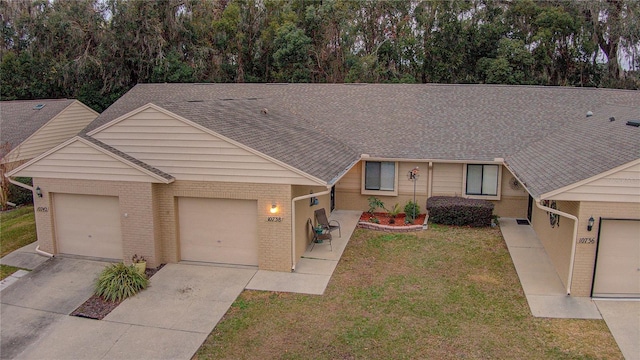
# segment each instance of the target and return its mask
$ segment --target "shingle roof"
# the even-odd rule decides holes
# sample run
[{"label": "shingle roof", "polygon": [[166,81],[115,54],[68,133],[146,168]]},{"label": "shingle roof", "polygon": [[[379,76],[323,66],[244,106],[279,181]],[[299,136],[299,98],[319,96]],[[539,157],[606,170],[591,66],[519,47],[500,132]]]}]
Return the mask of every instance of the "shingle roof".
[{"label": "shingle roof", "polygon": [[[632,119],[640,119],[640,107],[604,106],[593,112],[593,117],[584,117],[564,122],[554,131],[544,138],[529,144],[517,153],[507,157],[505,161],[525,184],[534,198],[544,194],[592,177],[640,158],[640,128],[628,126],[626,122]],[[615,120],[609,121],[612,116]]]},{"label": "shingle roof", "polygon": [[[413,84],[142,84],[135,87],[105,111],[87,128],[87,132],[148,103],[153,103],[319,178],[330,182],[363,154],[382,158],[487,161],[515,154],[574,120],[584,118],[587,111],[597,113],[600,108],[622,106],[640,109],[640,92],[608,89],[526,86]],[[571,153],[561,151],[561,155],[571,161]]]},{"label": "shingle roof", "polygon": [[[11,148],[15,148],[33,134],[50,120],[74,102],[76,100],[62,99],[43,99],[41,100],[26,100],[4,101],[0,101],[0,144],[9,143]],[[38,110],[34,108],[40,104],[46,105]]]}]

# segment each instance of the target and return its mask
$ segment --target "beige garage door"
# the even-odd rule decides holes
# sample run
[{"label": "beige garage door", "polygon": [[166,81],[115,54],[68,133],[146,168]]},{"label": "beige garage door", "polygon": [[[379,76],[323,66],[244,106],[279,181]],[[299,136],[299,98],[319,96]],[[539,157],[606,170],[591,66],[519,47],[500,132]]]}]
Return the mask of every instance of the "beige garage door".
[{"label": "beige garage door", "polygon": [[257,202],[252,200],[210,199],[194,198],[178,198],[180,250],[182,260],[233,264],[252,265],[258,265],[257,214]]},{"label": "beige garage door", "polygon": [[118,197],[68,194],[54,194],[55,227],[58,250],[60,253],[122,260],[123,254],[120,220],[119,202]]},{"label": "beige garage door", "polygon": [[596,267],[595,272],[593,292],[594,297],[640,298],[640,220],[603,220],[601,224]]}]

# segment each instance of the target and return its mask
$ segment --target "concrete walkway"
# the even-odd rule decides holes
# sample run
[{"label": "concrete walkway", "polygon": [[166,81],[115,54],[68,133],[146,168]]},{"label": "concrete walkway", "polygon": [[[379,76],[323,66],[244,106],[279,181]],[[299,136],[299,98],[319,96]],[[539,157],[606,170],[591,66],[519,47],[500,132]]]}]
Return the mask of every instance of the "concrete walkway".
[{"label": "concrete walkway", "polygon": [[593,300],[586,297],[575,297],[567,296],[565,287],[559,277],[539,239],[533,230],[529,225],[518,225],[515,219],[500,218],[500,227],[527,299],[532,315],[538,317],[586,319],[604,319],[625,358],[629,360],[640,360],[640,301],[633,301]]},{"label": "concrete walkway", "polygon": [[331,213],[330,220],[337,220],[341,226],[341,237],[337,231],[333,231],[332,252],[328,243],[316,244],[312,251],[310,245],[297,264],[294,272],[288,273],[259,270],[249,283],[246,288],[252,290],[289,292],[319,295],[323,294],[355,228],[362,212],[358,211],[336,210]]}]

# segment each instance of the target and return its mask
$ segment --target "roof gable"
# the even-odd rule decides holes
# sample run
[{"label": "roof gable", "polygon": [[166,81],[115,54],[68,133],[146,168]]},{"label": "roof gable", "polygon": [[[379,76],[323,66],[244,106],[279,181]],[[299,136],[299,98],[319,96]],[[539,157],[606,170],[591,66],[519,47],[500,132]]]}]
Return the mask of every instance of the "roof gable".
[{"label": "roof gable", "polygon": [[174,180],[168,175],[155,171],[139,162],[123,154],[117,154],[91,140],[77,136],[73,138],[30,161],[10,172],[7,176],[36,177],[43,177],[61,179],[72,179],[118,181],[148,182],[157,183],[169,183]]},{"label": "roof gable", "polygon": [[262,153],[246,145],[233,140],[215,132],[208,128],[172,113],[153,104],[148,104],[90,132],[89,135],[159,169],[171,174],[180,180],[249,182],[324,185],[323,181]]},{"label": "roof gable", "polygon": [[[39,101],[17,102],[13,104],[8,104],[9,109],[8,113],[2,116],[17,116],[2,122],[6,130],[17,136],[7,140],[11,147],[10,152],[3,157],[2,162],[13,162],[31,159],[56,146],[74,136],[95,119],[99,114],[82,103],[76,100],[62,101]],[[48,113],[44,111],[49,104],[55,110],[64,105],[68,104],[47,121]],[[34,129],[35,131],[22,140],[17,135],[24,136]],[[32,116],[30,120],[26,117],[28,113]],[[41,125],[36,128],[37,124],[46,121]],[[37,110],[40,105],[44,106]]]}]

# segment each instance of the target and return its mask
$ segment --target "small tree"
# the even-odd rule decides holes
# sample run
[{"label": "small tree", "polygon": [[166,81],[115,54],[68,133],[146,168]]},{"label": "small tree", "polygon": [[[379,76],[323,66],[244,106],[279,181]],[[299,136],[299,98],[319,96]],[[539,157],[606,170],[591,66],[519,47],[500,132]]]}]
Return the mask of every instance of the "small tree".
[{"label": "small tree", "polygon": [[369,206],[368,213],[373,214],[376,209],[378,208],[386,210],[384,206],[384,203],[379,199],[373,196],[372,196],[368,198],[368,199]]}]

